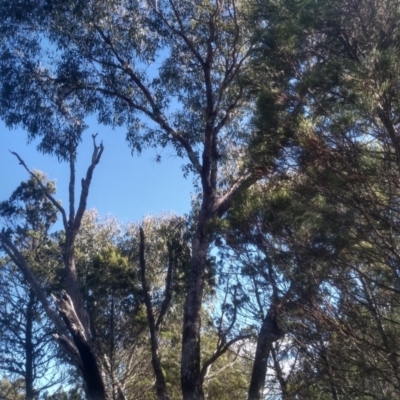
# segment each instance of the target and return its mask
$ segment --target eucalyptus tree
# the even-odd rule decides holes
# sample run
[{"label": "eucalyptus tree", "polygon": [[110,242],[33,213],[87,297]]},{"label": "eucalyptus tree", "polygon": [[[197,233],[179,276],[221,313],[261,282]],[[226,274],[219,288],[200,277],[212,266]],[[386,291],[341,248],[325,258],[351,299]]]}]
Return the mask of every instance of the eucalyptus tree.
[{"label": "eucalyptus tree", "polygon": [[[98,398],[105,398],[105,388],[92,343],[89,318],[85,306],[76,269],[75,256],[75,240],[80,227],[85,209],[93,172],[101,157],[103,150],[103,144],[97,145],[94,136],[93,141],[94,146],[91,163],[87,170],[86,177],[81,181],[82,189],[77,209],[75,209],[75,166],[77,146],[79,141],[79,134],[81,127],[78,119],[71,119],[68,112],[63,113],[59,104],[57,119],[54,123],[64,124],[59,136],[53,138],[58,158],[69,161],[70,171],[69,194],[69,207],[68,214],[59,201],[55,199],[52,187],[47,185],[42,182],[38,173],[30,170],[18,154],[14,153],[20,163],[27,171],[33,180],[38,186],[38,193],[42,194],[56,211],[60,213],[64,228],[64,240],[61,246],[60,257],[63,267],[60,282],[65,289],[52,294],[53,300],[57,308],[57,312],[52,306],[45,286],[36,273],[30,252],[24,254],[18,246],[19,232],[18,225],[13,226],[12,218],[10,227],[4,226],[0,233],[0,240],[1,246],[4,251],[21,272],[33,290],[56,331],[53,335],[82,376],[85,384],[85,389],[89,397]],[[24,223],[24,216],[29,222],[30,212],[21,217]],[[34,209],[33,213],[39,212],[40,208]]]},{"label": "eucalyptus tree", "polygon": [[95,210],[91,210],[83,216],[81,228],[76,240],[76,258],[77,270],[86,310],[90,318],[92,339],[97,361],[101,369],[103,379],[109,397],[113,399],[124,399],[126,394],[126,386],[133,386],[137,378],[141,379],[147,383],[146,391],[152,386],[146,376],[149,372],[145,358],[149,354],[145,346],[137,346],[143,341],[141,337],[145,331],[145,326],[141,312],[141,301],[138,292],[138,282],[135,271],[128,257],[124,256],[118,245],[123,233],[123,228],[115,219],[111,218],[101,220]]},{"label": "eucalyptus tree", "polygon": [[87,309],[92,322],[95,348],[114,399],[129,398],[134,392],[145,393],[153,389],[153,374],[156,378],[155,389],[158,397],[169,398],[166,382],[176,390],[177,382],[165,376],[163,365],[165,361],[163,341],[163,328],[172,331],[176,328],[174,320],[182,309],[182,288],[186,282],[187,266],[190,255],[185,219],[175,216],[148,217],[140,224],[131,224],[124,226],[114,219],[101,220],[94,210],[84,216],[81,230],[77,238],[77,263]]},{"label": "eucalyptus tree", "polygon": [[[184,290],[188,277],[190,262],[190,239],[191,233],[188,229],[186,218],[172,215],[148,216],[141,222],[124,226],[113,218],[101,219],[95,210],[85,213],[76,243],[77,268],[83,290],[86,307],[92,323],[94,346],[112,399],[134,398],[146,398],[152,391],[159,398],[177,399],[181,397],[179,381],[179,354],[181,337],[180,332],[184,302]],[[244,393],[247,382],[249,363],[241,358],[240,346],[228,352],[226,348],[217,361],[215,348],[220,349],[216,344],[219,338],[212,326],[212,317],[207,309],[214,298],[211,278],[207,288],[207,303],[202,311],[202,318],[208,321],[202,330],[204,368],[205,394],[210,397],[229,398],[234,393]]]},{"label": "eucalyptus tree", "polygon": [[[245,1],[127,1],[57,1],[35,2],[27,1],[16,4],[3,2],[1,11],[4,16],[1,26],[3,36],[1,66],[2,117],[9,126],[20,124],[26,128],[32,137],[42,136],[41,150],[58,153],[64,148],[56,145],[60,134],[53,128],[59,116],[68,117],[79,137],[84,127],[83,117],[96,113],[100,122],[114,126],[123,125],[127,127],[127,138],[133,149],[141,150],[145,146],[169,146],[188,161],[183,172],[193,174],[198,181],[202,197],[194,228],[190,271],[184,310],[181,371],[182,392],[185,399],[204,399],[200,356],[201,308],[205,282],[206,262],[212,238],[210,224],[224,214],[236,196],[270,171],[270,165],[250,165],[239,161],[245,153],[248,117],[251,113],[252,98],[245,79],[249,66],[249,58],[253,48],[251,21],[247,18],[249,6]],[[229,174],[222,179],[220,175],[221,166],[229,159],[233,161]],[[84,311],[78,311],[78,326],[87,327]],[[82,310],[80,296],[76,293],[70,297],[78,310]],[[101,384],[96,380],[100,389],[91,396],[102,396]],[[70,277],[74,277],[73,268],[67,267]],[[75,237],[75,228],[70,241]]]}]

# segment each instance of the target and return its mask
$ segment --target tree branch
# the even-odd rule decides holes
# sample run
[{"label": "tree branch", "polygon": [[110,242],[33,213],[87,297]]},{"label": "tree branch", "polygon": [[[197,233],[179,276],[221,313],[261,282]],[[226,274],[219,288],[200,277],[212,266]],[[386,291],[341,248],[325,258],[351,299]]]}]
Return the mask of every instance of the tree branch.
[{"label": "tree branch", "polygon": [[162,116],[161,113],[155,114],[144,107],[136,103],[129,97],[119,92],[114,91],[103,88],[86,86],[88,87],[85,88],[97,91],[109,96],[115,96],[126,102],[131,108],[139,111],[144,113],[148,117],[159,125],[165,132],[171,136],[171,140],[172,142],[176,141],[183,147],[190,161],[196,172],[200,175],[202,170],[201,165],[195,151],[189,143],[183,136],[183,135],[176,131],[172,128],[170,126]]},{"label": "tree branch", "polygon": [[244,334],[236,337],[227,342],[222,346],[214,352],[214,353],[210,358],[205,361],[201,370],[201,377],[203,383],[206,376],[208,368],[220,357],[235,343],[239,341],[251,338],[253,336],[250,334]]},{"label": "tree branch", "polygon": [[140,239],[139,258],[142,287],[144,294],[144,300],[147,312],[147,316],[149,325],[151,339],[151,343],[152,365],[156,380],[156,389],[158,400],[169,400],[169,397],[167,393],[167,388],[162,369],[158,352],[158,331],[156,327],[153,309],[146,278],[145,246],[145,238],[143,228],[139,228]]},{"label": "tree branch", "polygon": [[83,215],[86,209],[88,195],[91,182],[94,170],[96,166],[99,162],[101,158],[104,148],[102,141],[98,147],[96,144],[96,135],[92,135],[94,148],[92,156],[92,160],[90,165],[87,170],[86,178],[82,179],[82,187],[78,209],[76,214],[74,218],[74,223],[71,234],[73,235],[72,241],[77,234],[80,227]]},{"label": "tree branch", "polygon": [[54,336],[59,342],[62,337],[62,343],[64,348],[71,357],[80,364],[81,363],[78,351],[73,342],[70,340],[68,331],[61,318],[57,312],[52,308],[48,300],[39,283],[22,255],[18,249],[4,233],[0,232],[0,242],[4,250],[21,272],[29,283],[32,289],[42,305],[42,306],[48,317],[52,322],[58,332]]},{"label": "tree branch", "polygon": [[265,176],[265,170],[258,169],[253,172],[241,177],[236,180],[227,192],[221,197],[217,201],[214,211],[219,217],[223,216],[224,214],[229,208],[235,196],[247,189],[251,186],[256,182],[261,179]]},{"label": "tree branch", "polygon": [[171,31],[177,35],[182,38],[185,43],[202,66],[205,63],[200,54],[196,49],[193,44],[189,39],[185,32],[185,30],[182,21],[173,1],[171,0],[169,2],[176,18],[177,18],[178,23],[180,30],[179,30],[172,26],[162,13],[158,9],[155,5],[152,0],[149,1],[149,2],[156,13],[168,27]]},{"label": "tree branch", "polygon": [[68,228],[68,222],[65,210],[64,209],[59,202],[57,202],[54,198],[49,192],[45,186],[38,177],[38,176],[29,169],[26,164],[22,159],[16,152],[10,151],[11,153],[12,154],[16,156],[19,161],[19,162],[32,177],[37,181],[39,185],[43,190],[46,196],[50,201],[57,209],[61,213],[64,227],[66,231]]},{"label": "tree branch", "polygon": [[172,296],[172,283],[173,267],[174,263],[172,246],[169,242],[168,247],[168,268],[166,278],[166,282],[165,293],[163,301],[161,306],[160,311],[155,327],[158,332],[169,306]]}]

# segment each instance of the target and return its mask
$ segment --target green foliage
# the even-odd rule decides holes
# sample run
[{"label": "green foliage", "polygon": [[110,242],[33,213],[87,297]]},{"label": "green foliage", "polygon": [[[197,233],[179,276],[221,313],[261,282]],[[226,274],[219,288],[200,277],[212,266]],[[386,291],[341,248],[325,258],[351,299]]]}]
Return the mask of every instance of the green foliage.
[{"label": "green foliage", "polygon": [[3,399],[6,400],[21,400],[25,399],[24,392],[24,383],[22,379],[17,379],[19,380],[13,381],[10,380],[6,377],[2,377],[0,380],[0,393]]},{"label": "green foliage", "polygon": [[13,192],[9,200],[0,202],[0,215],[7,220],[12,220],[13,224],[13,230],[15,234],[24,235],[38,235],[42,232],[47,232],[50,228],[57,220],[57,211],[51,201],[47,198],[46,193],[53,195],[55,192],[55,187],[54,182],[47,181],[46,176],[38,171],[34,171],[35,177],[31,177],[28,181],[22,182],[18,188]]},{"label": "green foliage", "polygon": [[3,218],[4,226],[1,231],[13,240],[37,274],[40,279],[49,279],[56,271],[60,264],[60,253],[58,245],[54,240],[51,233],[51,229],[57,220],[57,210],[53,203],[48,199],[47,194],[54,195],[56,190],[54,182],[48,181],[45,175],[38,171],[34,171],[35,177],[32,177],[27,181],[22,182],[19,186],[12,194],[9,200],[0,202],[0,216]]},{"label": "green foliage", "polygon": [[[27,282],[26,278],[9,257],[3,257],[0,263],[0,347],[1,351],[0,362],[0,370],[12,377],[24,380],[24,391],[29,385],[38,395],[42,390],[65,381],[64,369],[61,365],[60,355],[53,342],[51,336],[53,329],[34,292]],[[49,182],[43,174],[37,171],[29,180],[21,183],[8,200],[0,203],[0,213],[5,225],[2,232],[14,240],[15,245],[30,265],[40,284],[47,283],[46,289],[48,293],[55,287],[54,282],[60,263],[59,247],[52,236],[50,230],[57,219],[57,211],[53,203],[48,199],[47,194],[55,194],[55,187],[53,182]]]},{"label": "green foliage", "polygon": [[45,394],[43,398],[43,400],[83,400],[84,398],[82,394],[80,389],[76,388],[71,388],[70,390],[66,391],[62,391],[60,390],[54,393],[50,394]]},{"label": "green foliage", "polygon": [[[245,331],[255,334],[269,311],[285,338],[274,342],[269,363],[274,375],[268,382],[268,395],[302,399],[399,398],[399,287],[400,109],[400,43],[398,2],[391,0],[265,0],[256,2],[190,1],[169,2],[103,1],[55,1],[47,2],[1,2],[0,115],[8,126],[24,126],[30,139],[41,137],[40,151],[56,154],[60,159],[75,158],[87,116],[94,114],[103,125],[125,126],[131,148],[138,151],[147,146],[173,146],[178,156],[189,156],[189,163],[183,170],[200,175],[203,188],[214,178],[213,198],[204,210],[200,204],[209,193],[204,189],[192,217],[196,226],[201,212],[212,214],[219,203],[213,200],[224,195],[247,173],[260,182],[228,201],[231,208],[225,219],[205,218],[207,233],[220,248],[220,260],[208,255],[201,336],[203,361],[212,356],[219,343]],[[133,392],[144,392],[143,398],[154,398],[143,287],[140,281],[138,224],[122,227],[115,220],[99,221],[94,212],[85,215],[76,243],[77,272],[91,321],[96,351],[104,361],[109,386],[115,398],[115,376]],[[145,217],[144,222],[146,278],[156,318],[166,303],[168,271],[172,270],[171,297],[159,335],[160,355],[171,398],[179,398],[180,347],[183,305],[189,280],[191,234],[183,217]],[[39,182],[53,195],[54,185],[38,172],[35,178],[23,183],[0,208],[0,215],[8,222],[2,232],[15,241],[42,282],[50,282],[49,290],[63,287],[57,268],[64,239],[62,231],[52,237],[49,232],[56,219],[56,211]],[[208,397],[218,399],[245,397],[251,364],[232,350],[213,363],[204,385]],[[221,312],[209,312],[207,302],[221,302]],[[209,139],[215,140],[209,154],[199,157]],[[201,175],[208,163],[218,177]]]}]

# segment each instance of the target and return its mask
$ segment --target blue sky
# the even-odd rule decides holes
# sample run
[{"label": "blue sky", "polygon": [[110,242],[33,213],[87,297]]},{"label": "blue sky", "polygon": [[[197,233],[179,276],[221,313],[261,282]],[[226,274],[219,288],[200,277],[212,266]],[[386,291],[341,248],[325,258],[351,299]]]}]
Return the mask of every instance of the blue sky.
[{"label": "blue sky", "polygon": [[[91,134],[98,133],[98,141],[102,140],[105,147],[101,162],[96,168],[88,201],[88,209],[96,208],[103,217],[110,213],[123,222],[139,222],[146,214],[172,213],[181,214],[190,212],[191,196],[193,189],[192,177],[184,179],[181,167],[184,160],[177,158],[171,149],[162,149],[157,151],[153,149],[145,150],[139,157],[135,152],[133,156],[125,138],[124,129],[115,130],[92,123],[84,134],[84,139],[78,151],[77,174],[77,189],[79,190],[80,180],[84,175],[91,159],[92,145]],[[34,143],[27,145],[27,134],[21,129],[9,130],[0,120],[0,201],[7,199],[20,182],[28,178],[28,174],[9,150],[17,152],[24,160],[30,169],[37,169],[47,174],[50,179],[56,180],[57,192],[57,199],[67,206],[68,170],[68,165],[64,163],[59,163],[56,157],[41,154],[37,151]],[[157,154],[161,154],[161,163],[155,162]]]}]

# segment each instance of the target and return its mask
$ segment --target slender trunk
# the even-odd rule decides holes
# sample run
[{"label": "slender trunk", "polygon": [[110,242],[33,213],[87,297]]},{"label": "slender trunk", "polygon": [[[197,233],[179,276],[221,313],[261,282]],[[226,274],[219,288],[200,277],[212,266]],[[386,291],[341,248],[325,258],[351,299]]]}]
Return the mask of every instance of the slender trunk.
[{"label": "slender trunk", "polygon": [[184,310],[184,316],[182,342],[181,380],[183,400],[204,400],[204,395],[202,385],[200,362],[200,337],[201,319],[200,315],[204,285],[204,279],[207,256],[209,248],[209,238],[205,231],[205,227],[208,220],[207,216],[201,213],[195,235],[192,244],[192,251],[191,268],[187,295]]},{"label": "slender trunk", "polygon": [[118,390],[116,373],[115,368],[115,326],[114,322],[115,308],[114,294],[111,295],[110,314],[110,371],[112,386],[112,400],[118,400]]},{"label": "slender trunk", "polygon": [[271,354],[273,359],[276,376],[280,385],[281,389],[281,400],[289,400],[290,396],[288,390],[287,380],[285,379],[284,374],[279,361],[277,357],[275,349],[273,345],[271,347]]},{"label": "slender trunk", "polygon": [[153,369],[156,379],[156,394],[158,400],[169,400],[166,383],[162,369],[159,355],[158,336],[158,329],[156,325],[153,308],[146,277],[145,245],[145,240],[143,228],[140,228],[140,267],[142,287],[144,295],[144,300],[146,308],[150,332],[152,363]]},{"label": "slender trunk", "polygon": [[25,334],[25,347],[26,355],[25,366],[25,370],[26,400],[34,400],[34,385],[33,387],[34,379],[33,373],[34,361],[34,347],[32,338],[33,322],[34,314],[35,296],[34,292],[31,288],[29,291],[29,299],[26,318],[27,320]]},{"label": "slender trunk", "polygon": [[268,361],[269,356],[274,342],[280,339],[283,335],[276,322],[276,315],[271,307],[264,319],[257,340],[257,345],[250,384],[248,394],[248,400],[262,400],[266,376]]},{"label": "slender trunk", "polygon": [[155,372],[156,378],[156,394],[158,400],[169,400],[169,396],[168,396],[166,383],[164,377],[161,366],[158,350],[158,343],[152,340],[151,348],[152,356],[152,365]]}]

